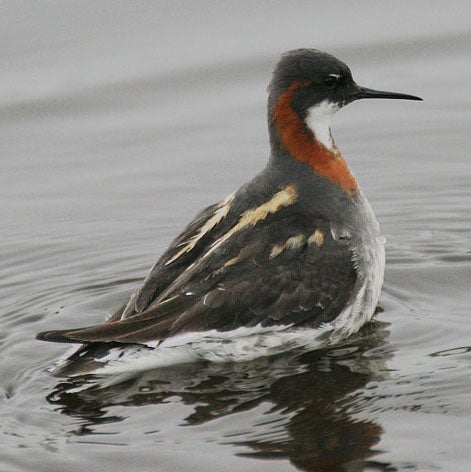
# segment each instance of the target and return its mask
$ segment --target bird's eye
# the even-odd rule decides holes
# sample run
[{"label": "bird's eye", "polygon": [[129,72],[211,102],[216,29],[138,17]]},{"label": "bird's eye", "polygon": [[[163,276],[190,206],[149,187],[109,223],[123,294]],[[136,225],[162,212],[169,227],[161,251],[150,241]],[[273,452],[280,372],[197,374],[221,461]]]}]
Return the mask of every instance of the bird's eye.
[{"label": "bird's eye", "polygon": [[325,85],[329,87],[334,87],[339,82],[340,76],[341,75],[333,74],[328,74],[330,75],[323,79],[324,86]]}]

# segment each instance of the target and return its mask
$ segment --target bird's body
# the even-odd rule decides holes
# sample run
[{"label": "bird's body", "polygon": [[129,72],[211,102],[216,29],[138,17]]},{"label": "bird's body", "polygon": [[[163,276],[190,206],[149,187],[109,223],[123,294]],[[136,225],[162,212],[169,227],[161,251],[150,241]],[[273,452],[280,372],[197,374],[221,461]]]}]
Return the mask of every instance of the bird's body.
[{"label": "bird's body", "polygon": [[148,367],[190,360],[194,357],[220,361],[252,358],[303,345],[338,341],[355,332],[373,316],[382,286],[385,260],[384,243],[374,213],[334,142],[330,130],[330,115],[342,106],[360,98],[402,98],[417,99],[411,96],[373,91],[356,86],[347,66],[331,56],[315,50],[297,50],[286,54],[277,66],[270,88],[268,116],[271,145],[271,156],[267,167],[251,181],[221,202],[204,209],[171,244],[154,266],[141,287],[131,297],[129,301],[104,324],[85,328],[41,333],[38,338],[51,341],[85,343],[84,347],[68,361],[59,373],[71,375],[102,367],[112,351],[114,366],[126,348],[134,357],[150,359]]}]

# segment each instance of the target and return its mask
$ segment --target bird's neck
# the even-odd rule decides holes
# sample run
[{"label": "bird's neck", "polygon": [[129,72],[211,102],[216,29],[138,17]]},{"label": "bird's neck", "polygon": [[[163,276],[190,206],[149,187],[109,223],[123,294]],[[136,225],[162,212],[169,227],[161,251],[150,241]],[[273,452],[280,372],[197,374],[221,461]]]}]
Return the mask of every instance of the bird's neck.
[{"label": "bird's neck", "polygon": [[[291,157],[307,164],[318,174],[327,179],[349,194],[354,194],[358,187],[355,178],[334,142],[330,127],[330,116],[337,110],[334,104],[323,102],[309,109],[306,117],[302,117],[292,106],[293,96],[298,88],[304,84],[299,82],[294,84],[283,93],[270,108],[269,113],[270,130],[272,146],[276,148],[281,146],[283,156],[287,154]],[[272,154],[276,155],[276,149],[272,149]]]}]

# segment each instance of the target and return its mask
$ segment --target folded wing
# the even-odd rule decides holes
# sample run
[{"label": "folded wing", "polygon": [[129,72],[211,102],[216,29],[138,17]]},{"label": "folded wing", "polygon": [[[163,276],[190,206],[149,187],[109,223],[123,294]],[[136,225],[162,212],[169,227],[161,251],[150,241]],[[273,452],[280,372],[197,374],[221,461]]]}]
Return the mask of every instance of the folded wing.
[{"label": "folded wing", "polygon": [[[352,296],[357,278],[351,252],[346,242],[333,239],[328,222],[321,218],[304,218],[285,207],[266,214],[252,225],[226,225],[222,233],[218,227],[226,216],[217,213],[224,205],[220,204],[209,208],[199,224],[191,227],[172,245],[155,266],[143,286],[131,301],[134,305],[132,315],[127,306],[116,319],[104,324],[81,329],[45,332],[38,335],[40,339],[63,342],[106,342],[139,343],[160,340],[185,332],[199,332],[214,329],[225,331],[241,326],[304,325],[315,327],[335,319]],[[172,264],[181,264],[174,270]]]}]

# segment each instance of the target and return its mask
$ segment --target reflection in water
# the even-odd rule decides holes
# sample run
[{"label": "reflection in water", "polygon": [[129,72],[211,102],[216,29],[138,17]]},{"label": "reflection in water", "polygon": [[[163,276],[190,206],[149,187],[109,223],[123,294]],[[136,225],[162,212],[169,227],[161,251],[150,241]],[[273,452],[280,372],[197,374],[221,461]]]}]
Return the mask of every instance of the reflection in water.
[{"label": "reflection in water", "polygon": [[[347,345],[333,349],[306,353],[295,353],[243,363],[225,364],[191,364],[145,372],[137,378],[113,386],[102,388],[93,387],[77,392],[80,379],[59,383],[48,398],[50,403],[60,405],[63,413],[85,420],[85,424],[75,434],[93,434],[93,427],[103,422],[119,422],[124,418],[110,415],[114,405],[134,406],[167,402],[172,397],[179,397],[184,404],[193,406],[193,412],[184,419],[185,426],[197,425],[245,411],[253,411],[252,424],[244,424],[243,432],[229,433],[218,436],[220,443],[241,446],[240,455],[266,459],[286,458],[300,470],[315,471],[357,471],[396,470],[385,464],[368,461],[382,433],[381,427],[370,420],[361,419],[361,411],[351,411],[357,401],[355,393],[370,381],[380,379],[387,372],[386,361],[391,355],[386,339],[388,335],[385,323],[375,322],[368,325]],[[271,406],[260,414],[262,404]]]}]

